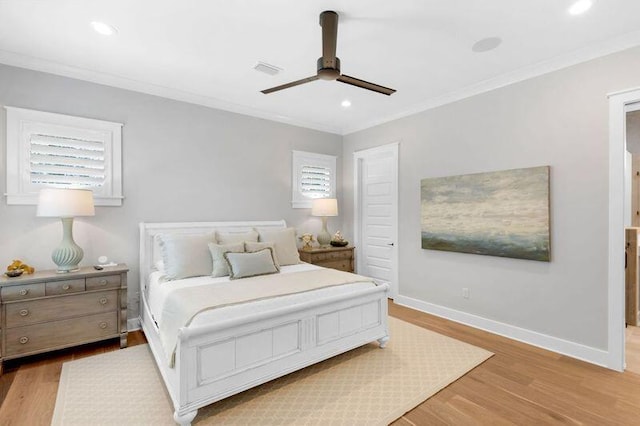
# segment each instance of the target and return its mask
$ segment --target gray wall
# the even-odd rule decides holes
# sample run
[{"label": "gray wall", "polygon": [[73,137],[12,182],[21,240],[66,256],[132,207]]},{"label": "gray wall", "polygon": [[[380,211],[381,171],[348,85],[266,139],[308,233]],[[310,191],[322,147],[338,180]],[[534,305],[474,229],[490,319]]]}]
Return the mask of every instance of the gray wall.
[{"label": "gray wall", "polygon": [[[635,48],[493,91],[349,135],[344,138],[343,175],[345,201],[353,198],[353,177],[352,156],[354,151],[393,142],[400,141],[399,196],[399,289],[401,295],[600,349],[607,349],[607,301],[608,93],[640,85],[640,49]],[[551,165],[551,199],[552,261],[548,263],[457,253],[422,250],[420,236],[420,180],[424,178],[537,166]],[[352,200],[342,208],[346,225],[353,223]],[[462,287],[470,288],[470,299],[462,298]]]},{"label": "gray wall", "polygon": [[[0,104],[124,123],[123,134],[123,175],[125,199],[121,207],[97,207],[95,217],[75,219],[74,237],[85,252],[84,265],[91,265],[102,253],[117,262],[126,262],[131,269],[129,277],[130,318],[137,317],[136,293],[138,289],[138,222],[256,220],[285,219],[290,226],[317,233],[321,226],[319,218],[310,218],[310,209],[291,209],[291,149],[338,155],[338,171],[341,167],[342,148],[340,136],[95,84],[23,69],[0,65]],[[8,206],[4,198],[0,204],[0,268],[19,258],[41,270],[55,268],[49,255],[60,241],[62,228],[59,220],[35,217],[35,206]],[[3,108],[0,112],[0,188],[6,192],[6,149],[5,112]],[[340,217],[330,220],[330,228],[335,230],[343,225]]]}]

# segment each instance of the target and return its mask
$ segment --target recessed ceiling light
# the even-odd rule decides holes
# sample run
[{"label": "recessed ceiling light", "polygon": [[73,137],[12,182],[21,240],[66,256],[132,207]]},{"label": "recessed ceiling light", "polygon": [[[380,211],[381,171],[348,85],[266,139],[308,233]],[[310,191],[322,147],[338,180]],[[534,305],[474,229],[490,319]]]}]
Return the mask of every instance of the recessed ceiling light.
[{"label": "recessed ceiling light", "polygon": [[572,15],[579,15],[583,13],[584,13],[591,8],[593,4],[593,0],[578,0],[568,9],[568,13]]},{"label": "recessed ceiling light", "polygon": [[344,100],[341,102],[341,106],[345,108],[347,108],[351,106],[351,102],[348,100]]},{"label": "recessed ceiling light", "polygon": [[489,37],[480,40],[475,43],[472,47],[472,51],[478,53],[486,52],[494,49],[498,47],[502,43],[502,39],[498,37]]},{"label": "recessed ceiling light", "polygon": [[94,30],[98,33],[102,35],[109,36],[114,34],[117,32],[116,28],[108,24],[102,22],[96,21],[92,21],[91,24]]}]

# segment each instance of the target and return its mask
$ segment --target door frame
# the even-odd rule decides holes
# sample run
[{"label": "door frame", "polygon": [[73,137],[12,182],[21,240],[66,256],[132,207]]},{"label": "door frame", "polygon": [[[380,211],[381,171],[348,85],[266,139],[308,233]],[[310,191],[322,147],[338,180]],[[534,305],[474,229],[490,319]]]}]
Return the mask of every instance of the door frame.
[{"label": "door frame", "polygon": [[624,230],[625,184],[626,122],[627,106],[633,103],[640,102],[640,87],[609,94],[609,172],[608,233],[608,357],[607,367],[619,371],[624,371],[625,363],[625,295],[624,254],[625,235]]},{"label": "door frame", "polygon": [[395,142],[371,148],[353,152],[354,190],[354,244],[356,248],[355,253],[356,271],[358,271],[363,264],[362,251],[357,249],[362,246],[362,222],[361,218],[362,206],[362,161],[368,156],[388,151],[395,163],[395,179],[396,183],[395,200],[396,211],[395,214],[395,228],[394,249],[392,253],[391,259],[393,267],[389,294],[389,298],[394,299],[399,293],[399,282],[398,259],[399,244],[398,240],[399,228],[398,230],[399,218],[399,142]]}]

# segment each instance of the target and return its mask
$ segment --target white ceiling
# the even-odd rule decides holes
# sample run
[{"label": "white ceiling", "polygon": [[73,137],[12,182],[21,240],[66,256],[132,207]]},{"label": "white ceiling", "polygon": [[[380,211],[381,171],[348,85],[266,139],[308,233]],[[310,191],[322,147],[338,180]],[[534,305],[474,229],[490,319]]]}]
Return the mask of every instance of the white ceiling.
[{"label": "white ceiling", "polygon": [[[640,44],[640,0],[598,0],[586,14],[573,17],[566,12],[574,0],[331,0],[217,0],[109,0],[0,0],[0,62],[78,78],[336,133],[344,134],[528,77]],[[340,14],[337,53],[346,74],[398,90],[390,97],[336,82],[318,81],[264,96],[259,90],[314,75],[317,58],[321,56],[321,30],[317,17],[322,10],[335,10]],[[474,54],[470,48],[478,39],[499,36],[504,41],[496,50]],[[104,21],[119,29],[116,36],[106,37],[93,32],[90,21]],[[252,68],[260,60],[285,69],[277,76],[262,74]],[[346,98],[353,104],[347,110],[339,105]]]}]

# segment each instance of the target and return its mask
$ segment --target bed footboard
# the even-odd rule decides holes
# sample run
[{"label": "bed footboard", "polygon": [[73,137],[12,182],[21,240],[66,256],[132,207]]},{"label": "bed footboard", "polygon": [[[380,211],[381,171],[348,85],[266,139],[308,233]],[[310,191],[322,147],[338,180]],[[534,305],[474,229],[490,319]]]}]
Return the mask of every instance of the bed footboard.
[{"label": "bed footboard", "polygon": [[189,424],[199,408],[268,381],[376,340],[384,347],[388,339],[387,314],[387,285],[370,289],[353,297],[325,301],[312,307],[301,306],[251,318],[246,321],[180,330],[175,369],[178,374],[175,392],[171,392],[176,410],[173,418],[180,424]]}]

